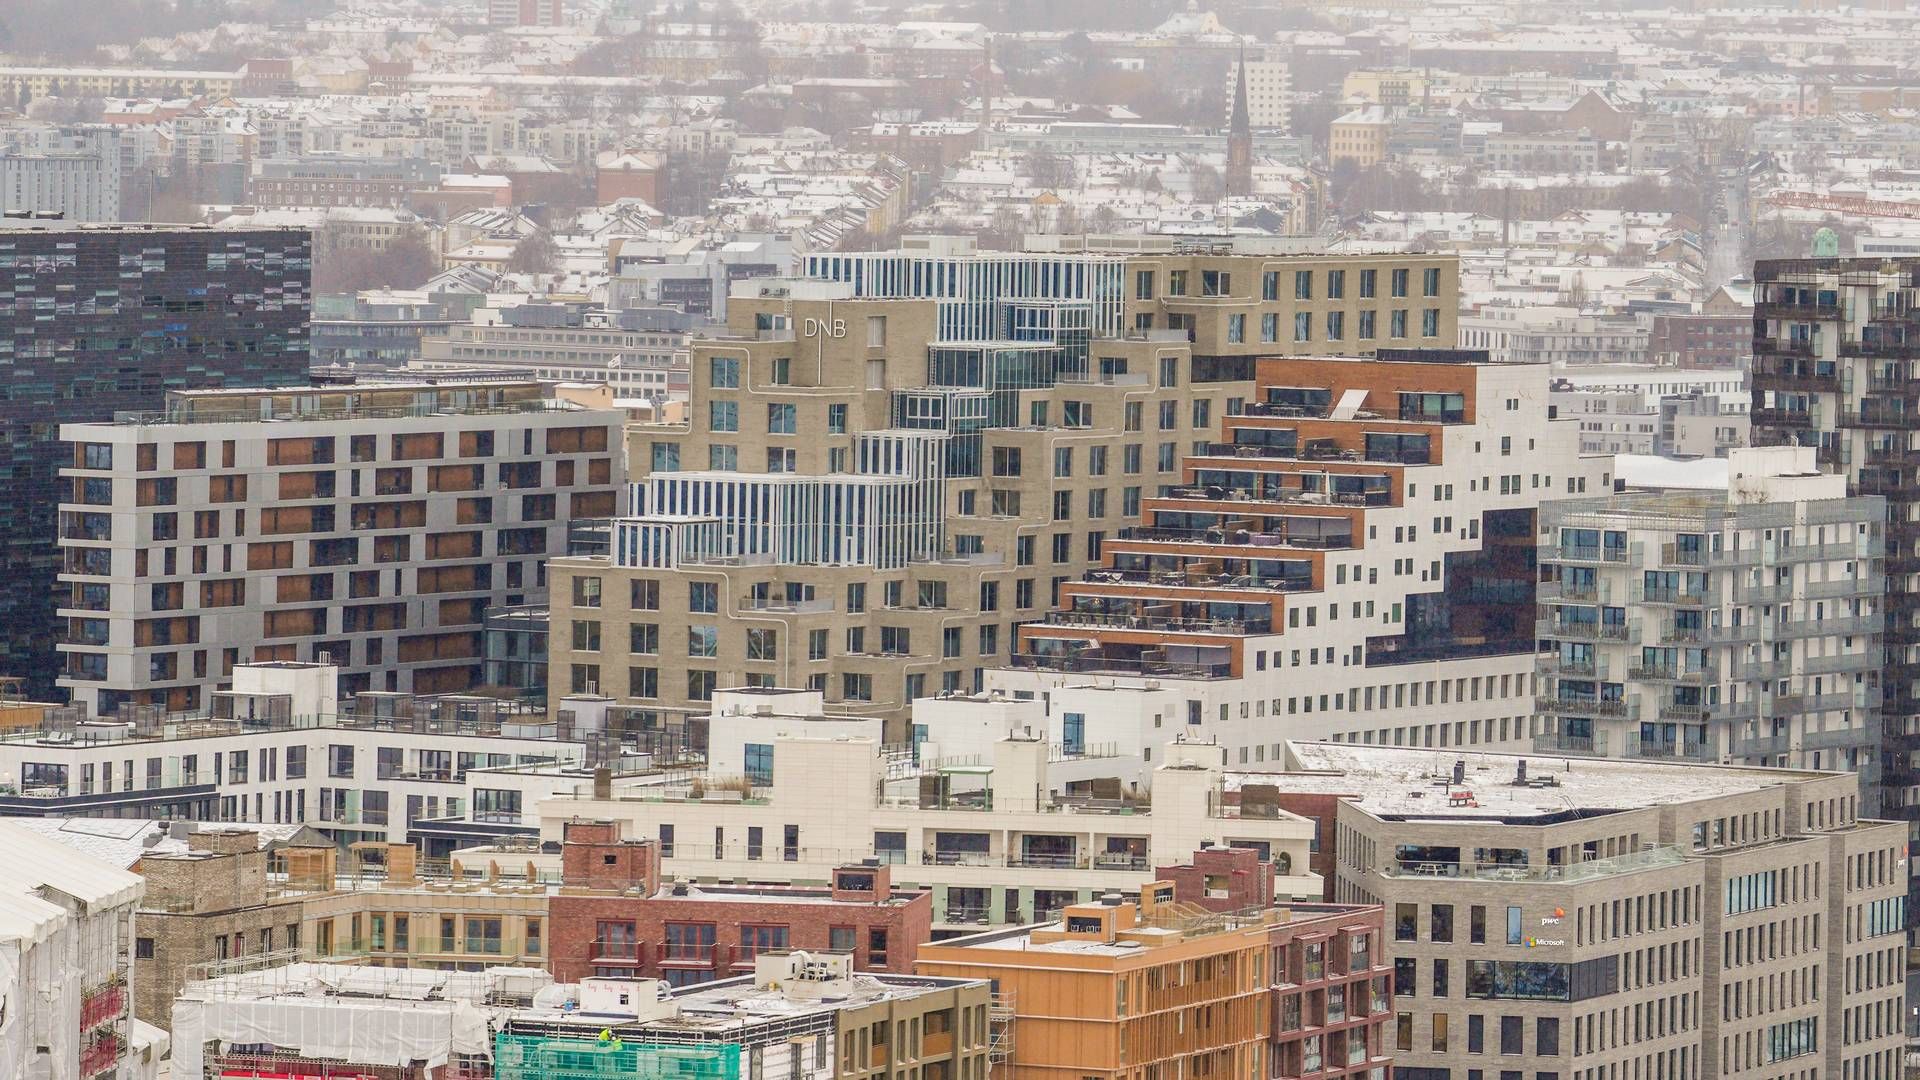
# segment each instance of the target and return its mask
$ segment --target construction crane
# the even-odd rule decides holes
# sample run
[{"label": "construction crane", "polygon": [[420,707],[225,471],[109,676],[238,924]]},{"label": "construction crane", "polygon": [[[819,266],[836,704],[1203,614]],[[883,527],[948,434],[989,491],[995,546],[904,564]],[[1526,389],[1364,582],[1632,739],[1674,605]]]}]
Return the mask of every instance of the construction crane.
[{"label": "construction crane", "polygon": [[1766,201],[1772,206],[1784,209],[1801,209],[1823,211],[1857,217],[1873,217],[1907,219],[1920,219],[1920,201],[1905,202],[1795,191],[1782,191],[1768,195]]}]

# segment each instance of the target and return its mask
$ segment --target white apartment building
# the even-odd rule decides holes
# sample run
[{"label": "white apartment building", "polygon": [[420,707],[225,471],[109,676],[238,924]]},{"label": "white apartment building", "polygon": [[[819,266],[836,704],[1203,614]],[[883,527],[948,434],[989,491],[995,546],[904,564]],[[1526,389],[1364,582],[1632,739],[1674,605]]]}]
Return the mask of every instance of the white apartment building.
[{"label": "white apartment building", "polygon": [[1643,364],[1648,356],[1651,328],[1634,317],[1582,314],[1570,307],[1517,307],[1484,305],[1459,317],[1459,343],[1462,348],[1485,349],[1495,362],[1551,363],[1557,366]]},{"label": "white apartment building", "polygon": [[1055,768],[1045,739],[999,738],[988,759],[902,768],[898,756],[871,739],[842,734],[824,737],[805,733],[773,737],[765,777],[615,777],[540,801],[538,808],[542,840],[560,840],[568,820],[617,821],[628,837],[657,839],[664,873],[695,880],[828,880],[834,868],[876,858],[891,865],[895,887],[932,889],[936,932],[1047,918],[1067,905],[1133,887],[1151,867],[1186,861],[1201,846],[1254,846],[1276,863],[1276,896],[1318,901],[1323,882],[1308,866],[1316,823],[1272,806],[1249,810],[1221,798],[1222,748],[1200,744],[1179,746],[1153,773],[1151,807],[1135,798],[1089,798],[1071,791]]},{"label": "white apartment building", "polygon": [[480,371],[524,376],[533,379],[610,385],[617,397],[658,399],[686,395],[689,359],[687,326],[650,325],[644,312],[580,311],[559,305],[536,305],[476,309],[470,322],[421,339],[420,356],[407,367],[422,371]]},{"label": "white apartment building", "polygon": [[88,222],[116,222],[121,220],[121,151],[119,137],[115,132],[100,130],[77,136],[51,135],[28,145],[0,146],[0,213],[60,213],[68,220]]},{"label": "white apartment building", "polygon": [[146,1079],[154,1076],[166,1036],[132,1019],[126,959],[133,943],[133,914],[145,890],[142,879],[16,824],[0,823],[0,965],[0,1076],[52,1080],[89,1080],[100,1075]]},{"label": "white apartment building", "polygon": [[1579,419],[1582,453],[1659,455],[1673,457],[1716,457],[1748,442],[1750,396],[1744,370],[1681,369],[1639,364],[1623,365],[1566,366],[1555,370],[1550,400],[1560,416]]},{"label": "white apartment building", "polygon": [[157,709],[135,710],[131,721],[86,720],[70,709],[52,710],[42,728],[13,732],[0,742],[0,816],[166,819],[311,825],[337,839],[409,842],[431,832],[434,841],[471,842],[532,829],[520,815],[540,797],[575,783],[591,752],[608,765],[616,760],[601,738],[605,713],[582,709],[564,733],[545,713],[510,710],[492,699],[457,696],[421,701],[404,694],[364,693],[342,712],[336,693],[338,670],[330,665],[279,662],[236,667],[233,690],[215,692],[206,713],[162,715]]},{"label": "white apartment building", "polygon": [[1741,763],[1858,772],[1867,784],[1878,776],[1886,509],[1880,496],[1848,497],[1846,477],[1818,473],[1813,447],[1771,447],[1733,451],[1726,491],[1645,492],[1546,503],[1541,518],[1540,668],[1543,678],[1540,711],[1549,725],[1533,742],[1539,752]]},{"label": "white apartment building", "polygon": [[569,520],[613,515],[620,497],[623,413],[555,400],[540,382],[450,381],[267,391],[174,391],[165,413],[62,426],[62,437],[75,446],[70,498],[63,506],[65,666],[58,682],[92,715],[112,715],[123,703],[195,711],[246,661],[326,661],[340,667],[343,691],[455,692],[479,685],[485,610],[543,601],[547,556],[564,551]]},{"label": "white apartment building", "polygon": [[[1014,664],[987,672],[986,687],[1045,701],[1049,728],[1063,741],[1141,746],[1150,769],[1155,746],[1178,732],[1221,743],[1235,765],[1275,761],[1288,737],[1423,747],[1525,748],[1538,728],[1533,701],[1533,629],[1525,619],[1535,585],[1532,558],[1537,509],[1544,499],[1609,491],[1611,460],[1579,455],[1573,423],[1548,419],[1546,366],[1422,361],[1409,360],[1267,360],[1256,370],[1260,396],[1226,419],[1225,439],[1186,459],[1183,483],[1144,503],[1145,523],[1106,542],[1104,565],[1063,586],[1054,612],[1020,626]],[[1067,736],[1068,713],[1081,717],[1076,738]]]},{"label": "white apartment building", "polygon": [[1222,127],[1226,126],[1229,121],[1239,73],[1244,68],[1249,125],[1252,129],[1287,130],[1290,125],[1291,85],[1289,66],[1285,61],[1249,58],[1243,63],[1228,66],[1223,79],[1227,112],[1222,115]]}]

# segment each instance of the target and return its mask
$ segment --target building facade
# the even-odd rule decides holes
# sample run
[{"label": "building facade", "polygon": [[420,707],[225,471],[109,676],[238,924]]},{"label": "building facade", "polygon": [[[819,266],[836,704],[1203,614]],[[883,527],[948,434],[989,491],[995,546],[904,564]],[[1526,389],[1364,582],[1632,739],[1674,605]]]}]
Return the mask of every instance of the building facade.
[{"label": "building facade", "polygon": [[1529,1076],[1677,1078],[1898,1076],[1903,1052],[1905,833],[1901,824],[1860,818],[1858,780],[1848,773],[1483,755],[1453,760],[1403,749],[1291,743],[1284,772],[1241,778],[1294,792],[1338,793],[1336,899],[1385,905],[1393,974],[1393,1045],[1418,1080],[1456,1080],[1519,1071]]},{"label": "building facade", "polygon": [[1213,844],[1254,848],[1278,868],[1273,892],[1282,898],[1319,900],[1323,882],[1307,868],[1315,828],[1307,819],[1281,811],[1242,813],[1217,797],[1222,768],[1218,746],[1209,757],[1200,747],[1154,773],[1152,807],[1135,798],[1091,799],[1068,789],[1069,769],[1055,767],[1046,740],[1002,739],[989,761],[915,767],[870,739],[805,735],[774,738],[764,783],[751,777],[616,776],[601,790],[584,784],[538,802],[542,840],[562,841],[567,821],[617,821],[623,837],[656,840],[661,873],[702,885],[739,880],[831,881],[835,870],[876,860],[888,867],[894,889],[922,888],[933,893],[933,934],[938,937],[1001,924],[1051,920],[1065,907],[1135,884],[1145,871]]},{"label": "building facade", "polygon": [[1883,702],[1879,798],[1870,804],[1886,816],[1920,824],[1920,667],[1920,629],[1914,618],[1920,599],[1920,527],[1912,506],[1920,501],[1911,389],[1920,345],[1906,335],[1906,314],[1920,304],[1920,259],[1871,259],[1762,260],[1755,268],[1752,392],[1753,444],[1814,446],[1820,465],[1846,476],[1852,494],[1884,496],[1886,501]]},{"label": "building facade", "polygon": [[[821,689],[830,703],[886,715],[899,742],[912,698],[982,688],[986,671],[1006,661],[1018,621],[1055,603],[1057,588],[1103,562],[1106,546],[1139,517],[1145,500],[1182,477],[1182,457],[1253,394],[1255,358],[1263,354],[1325,355],[1346,346],[1451,338],[1455,269],[1452,259],[1303,256],[1288,262],[1230,253],[1124,257],[1086,253],[989,255],[935,250],[915,253],[810,257],[809,267],[828,280],[738,282],[729,306],[729,334],[694,339],[689,425],[629,429],[635,510],[652,517],[619,524],[620,536],[674,536],[673,542],[611,542],[605,554],[557,560],[550,685],[581,693],[590,687],[660,711],[699,709],[717,687],[756,685]],[[889,515],[898,528],[877,531],[863,507],[891,505],[910,501],[918,516]],[[591,603],[568,607],[576,579]]]},{"label": "building facade", "polygon": [[1538,726],[1531,695],[1534,642],[1525,607],[1536,585],[1535,516],[1543,498],[1608,491],[1611,460],[1579,455],[1573,423],[1549,418],[1545,366],[1489,364],[1482,353],[1408,351],[1372,358],[1286,358],[1260,361],[1256,392],[1224,420],[1222,437],[1183,456],[1180,480],[1144,502],[1144,522],[1106,542],[1102,564],[1061,588],[1055,609],[1018,627],[1013,664],[990,673],[990,688],[1036,696],[1075,693],[1052,708],[1081,718],[1086,740],[1135,742],[1142,725],[1173,718],[1187,734],[1226,746],[1231,766],[1277,759],[1284,729],[1352,742],[1443,747],[1525,746]]},{"label": "building facade", "polygon": [[[109,421],[117,411],[159,409],[167,390],[183,386],[289,386],[306,381],[310,253],[305,231],[213,231],[177,226],[80,227],[69,223],[10,219],[0,223],[0,270],[16,303],[0,316],[0,354],[11,358],[0,384],[0,432],[11,495],[0,507],[0,621],[7,673],[23,676],[35,697],[51,697],[59,664],[55,649],[58,508],[66,486],[57,473],[72,457],[58,435],[62,423]],[[58,321],[42,321],[43,309]]]},{"label": "building facade", "polygon": [[787,885],[699,885],[661,878],[658,839],[625,840],[614,822],[567,822],[564,828],[562,890],[549,901],[552,970],[564,982],[591,977],[659,979],[678,987],[750,971],[761,953],[785,950],[848,955],[855,971],[912,974],[915,951],[931,937],[932,897],[929,892],[892,889],[889,864],[835,867],[825,889]]},{"label": "building facade", "polygon": [[1538,752],[1713,761],[1857,772],[1871,797],[1879,776],[1885,508],[1879,497],[1847,498],[1845,478],[1815,473],[1812,448],[1769,448],[1734,452],[1728,491],[1646,492],[1544,503],[1541,516],[1540,711],[1550,723],[1533,741]]},{"label": "building facade", "polygon": [[63,428],[73,454],[62,518],[68,631],[60,684],[96,715],[110,715],[123,704],[199,709],[242,661],[325,661],[341,668],[341,690],[434,693],[470,689],[481,680],[482,624],[488,607],[536,602],[544,595],[546,558],[564,549],[568,521],[614,513],[619,494],[621,412],[585,409],[551,398],[542,383],[393,383],[296,391],[183,391],[170,396],[167,411]]},{"label": "building facade", "polygon": [[1395,1074],[1388,1021],[1393,1009],[1379,907],[1360,905],[1244,906],[1244,878],[1228,874],[1199,878],[1199,889],[1174,879],[1151,882],[1140,889],[1138,904],[1117,898],[1071,906],[1052,924],[994,931],[925,946],[917,967],[926,974],[990,980],[1010,1006],[1016,1035],[1006,1067],[1015,1078],[1239,1075],[1383,1080]]}]

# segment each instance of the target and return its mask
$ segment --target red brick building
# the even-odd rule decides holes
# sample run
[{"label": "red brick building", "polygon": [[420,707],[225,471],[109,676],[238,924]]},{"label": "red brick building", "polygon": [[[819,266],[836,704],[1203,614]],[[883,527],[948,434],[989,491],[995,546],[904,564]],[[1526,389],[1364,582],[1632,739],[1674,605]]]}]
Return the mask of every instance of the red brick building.
[{"label": "red brick building", "polygon": [[1196,851],[1191,862],[1182,865],[1157,867],[1155,880],[1173,885],[1175,901],[1194,903],[1217,913],[1272,906],[1274,896],[1274,867],[1253,848],[1213,847]]},{"label": "red brick building", "polygon": [[931,938],[932,900],[929,892],[895,892],[885,864],[836,868],[831,887],[663,883],[655,841],[623,839],[615,822],[570,822],[562,849],[563,888],[549,899],[550,966],[557,981],[570,982],[586,977],[657,978],[682,986],[750,972],[759,953],[792,950],[852,953],[856,970],[911,974],[918,947]]}]

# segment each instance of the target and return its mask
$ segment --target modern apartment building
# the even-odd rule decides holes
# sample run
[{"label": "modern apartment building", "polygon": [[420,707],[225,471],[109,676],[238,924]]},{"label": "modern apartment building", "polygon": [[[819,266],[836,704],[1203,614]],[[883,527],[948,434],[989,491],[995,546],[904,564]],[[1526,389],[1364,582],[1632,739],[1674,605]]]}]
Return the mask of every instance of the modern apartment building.
[{"label": "modern apartment building", "polygon": [[1077,765],[1053,763],[1047,741],[1022,737],[1001,740],[987,760],[919,766],[868,738],[803,734],[774,738],[765,777],[621,775],[544,799],[537,805],[542,840],[561,841],[570,820],[617,822],[622,837],[656,840],[661,875],[703,884],[728,881],[828,882],[836,870],[876,860],[888,867],[893,888],[931,891],[935,938],[1001,924],[1052,920],[1064,907],[1137,885],[1143,873],[1211,846],[1252,847],[1276,867],[1274,896],[1318,901],[1323,895],[1323,880],[1308,868],[1315,823],[1267,804],[1244,806],[1222,800],[1220,747],[1189,743],[1153,774],[1151,806],[1136,797],[1095,797],[1067,790]]},{"label": "modern apartment building", "polygon": [[1820,464],[1847,477],[1851,494],[1884,496],[1886,503],[1883,697],[1880,776],[1882,789],[1875,811],[1920,829],[1920,642],[1920,513],[1920,449],[1916,449],[1915,386],[1920,340],[1908,336],[1909,314],[1920,305],[1920,260],[1867,258],[1764,261],[1756,264],[1751,413],[1754,445],[1815,446]]},{"label": "modern apartment building", "polygon": [[[549,685],[565,692],[599,691],[662,713],[704,710],[716,687],[775,686],[822,690],[832,704],[890,718],[892,739],[905,742],[907,705],[914,697],[977,688],[985,668],[1003,660],[1016,618],[1045,609],[1051,588],[1097,562],[1102,544],[1137,514],[1140,500],[1175,477],[1178,455],[1225,413],[1235,384],[1191,385],[1184,339],[936,341],[934,300],[853,300],[847,287],[829,282],[739,283],[729,304],[733,336],[696,339],[690,423],[629,428],[636,517],[614,523],[605,554],[555,559]],[[1155,402],[1156,386],[1184,392]]]},{"label": "modern apartment building", "polygon": [[[1158,880],[1141,887],[1137,903],[1115,896],[1067,907],[1056,922],[950,939],[923,947],[916,967],[925,974],[990,980],[1011,1009],[1016,1037],[1005,1067],[1016,1080],[1074,1077],[1205,1076],[1319,1077],[1382,1080],[1395,1073],[1388,1021],[1393,1011],[1380,907],[1367,905],[1248,904],[1246,866],[1220,866],[1221,873],[1185,880]],[[1268,866],[1245,849],[1210,849],[1207,853],[1237,857],[1258,872]]]},{"label": "modern apartment building", "polygon": [[10,218],[0,222],[0,281],[11,301],[0,314],[0,357],[7,358],[0,381],[0,471],[10,479],[0,511],[0,670],[28,679],[28,690],[43,701],[52,696],[57,672],[55,578],[60,560],[56,508],[62,500],[58,470],[72,458],[58,436],[62,423],[109,420],[119,411],[157,409],[169,389],[196,386],[284,386],[305,383],[310,259],[308,234],[289,230],[215,231],[187,226],[111,226]]},{"label": "modern apartment building", "polygon": [[939,301],[938,336],[941,341],[1053,338],[1082,340],[1172,330],[1193,344],[1194,383],[1250,379],[1254,357],[1276,355],[1367,355],[1381,348],[1454,348],[1460,283],[1456,255],[1396,253],[1359,255],[1300,253],[1297,244],[1258,238],[1211,238],[1143,246],[1138,237],[1089,238],[1079,251],[981,252],[965,237],[916,237],[912,246],[889,252],[812,254],[803,259],[804,276],[849,284],[861,298],[931,298]]},{"label": "modern apartment building", "polygon": [[623,469],[618,447],[624,414],[556,401],[543,383],[449,381],[289,390],[176,391],[162,413],[124,415],[113,422],[65,425],[60,435],[71,444],[70,495],[61,503],[62,617],[68,622],[60,684],[95,715],[111,715],[123,704],[199,710],[243,661],[326,661],[340,667],[342,692],[453,692],[480,685],[483,619],[489,607],[537,602],[545,593],[546,558],[563,550],[568,521],[615,513]]},{"label": "modern apartment building", "polygon": [[421,842],[431,855],[460,840],[471,843],[534,830],[521,813],[550,791],[571,789],[578,770],[613,753],[593,723],[573,720],[564,734],[543,710],[516,710],[490,698],[455,695],[432,699],[369,691],[340,707],[337,667],[291,662],[236,666],[231,690],[212,692],[206,712],[169,713],[157,706],[135,708],[118,720],[89,720],[75,706],[51,710],[41,725],[0,737],[0,816],[98,817],[290,824],[306,823],[335,841]]},{"label": "modern apartment building", "polygon": [[523,304],[510,308],[477,308],[469,322],[453,324],[420,340],[419,357],[407,366],[419,370],[486,371],[549,380],[609,384],[619,398],[650,398],[685,397],[688,391],[688,329],[695,318],[664,309],[621,311],[585,310],[568,304]]},{"label": "modern apartment building", "polygon": [[1087,741],[1137,740],[1125,732],[1168,723],[1228,747],[1233,765],[1277,760],[1283,739],[1306,732],[1346,742],[1438,747],[1525,747],[1537,727],[1533,699],[1533,627],[1526,621],[1536,582],[1536,511],[1544,498],[1608,491],[1610,459],[1581,457],[1574,423],[1550,418],[1546,366],[1489,364],[1481,353],[1409,351],[1372,358],[1285,358],[1259,361],[1255,392],[1224,418],[1222,435],[1184,455],[1178,480],[1143,502],[1143,522],[1104,543],[1102,564],[1060,588],[1056,609],[1019,627],[1012,665],[989,674],[990,688],[1042,696],[1104,686],[1135,688],[1140,693],[1087,693],[1054,706],[1083,716]]},{"label": "modern apartment building", "polygon": [[[1450,342],[1456,268],[1449,259],[1308,256],[1282,259],[1230,253],[988,255],[959,250],[815,257],[808,263],[823,280],[737,282],[728,309],[729,335],[695,338],[689,425],[629,429],[636,518],[612,525],[606,553],[555,561],[551,687],[599,691],[660,712],[698,710],[717,686],[776,686],[821,689],[832,703],[888,717],[890,739],[905,742],[907,703],[921,696],[981,689],[987,670],[1006,661],[1017,623],[1056,602],[1056,589],[1103,562],[1105,546],[1138,518],[1145,502],[1182,478],[1182,457],[1214,441],[1220,423],[1254,395],[1254,356],[1282,350],[1308,356],[1424,327]],[[1426,317],[1347,308],[1394,303],[1434,306]],[[1278,345],[1283,320],[1300,334]]]},{"label": "modern apartment building", "polygon": [[1468,1080],[1501,1076],[1691,1079],[1900,1076],[1903,1047],[1905,832],[1899,823],[1860,818],[1858,781],[1851,773],[1481,754],[1459,757],[1422,750],[1323,743],[1291,744],[1281,772],[1243,774],[1228,782],[1337,798],[1335,899],[1386,907],[1393,985],[1393,1042],[1405,1080]]},{"label": "modern apartment building", "polygon": [[1540,712],[1550,723],[1533,741],[1536,752],[1747,763],[1857,772],[1871,800],[1879,772],[1885,509],[1880,497],[1848,497],[1845,478],[1817,473],[1813,447],[1734,450],[1726,491],[1642,492],[1544,503],[1541,516]]}]

